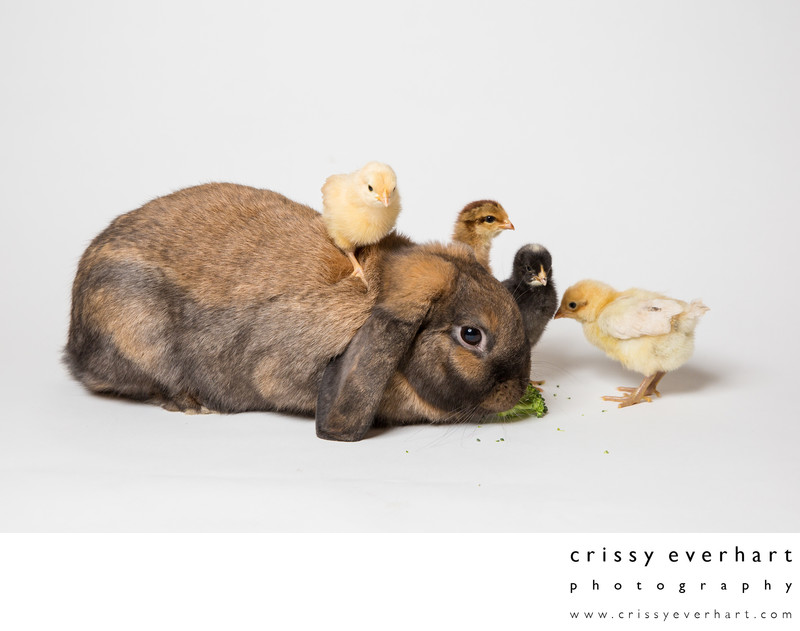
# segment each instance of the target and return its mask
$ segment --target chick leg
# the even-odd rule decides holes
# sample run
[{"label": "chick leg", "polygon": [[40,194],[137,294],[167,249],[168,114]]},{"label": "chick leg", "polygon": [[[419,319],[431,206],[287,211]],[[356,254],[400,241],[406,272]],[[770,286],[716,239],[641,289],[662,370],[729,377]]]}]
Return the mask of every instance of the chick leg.
[{"label": "chick leg", "polygon": [[[657,384],[666,373],[664,372],[656,372],[653,379],[643,396],[651,396],[654,394],[659,397],[661,397],[661,393],[656,389]],[[621,386],[621,387],[616,388],[620,391],[631,393],[635,392],[637,388]]]},{"label": "chick leg", "polygon": [[356,258],[353,251],[347,251],[346,253],[352,264],[354,269],[352,275],[354,276],[358,276],[367,287],[369,286],[365,277],[363,269]]},{"label": "chick leg", "polygon": [[[653,392],[648,393],[653,383],[657,378],[660,379],[659,373],[655,373],[654,375],[646,376],[635,390],[629,388],[632,392],[624,396],[603,396],[602,399],[608,401],[619,402],[619,408],[625,407],[639,403],[643,400],[651,402],[650,394]],[[627,391],[627,388],[619,388],[624,391]]]},{"label": "chick leg", "polygon": [[654,379],[651,383],[646,393],[648,395],[654,394],[660,398],[661,394],[656,388],[659,382],[663,377],[667,373],[663,372],[657,372]]}]

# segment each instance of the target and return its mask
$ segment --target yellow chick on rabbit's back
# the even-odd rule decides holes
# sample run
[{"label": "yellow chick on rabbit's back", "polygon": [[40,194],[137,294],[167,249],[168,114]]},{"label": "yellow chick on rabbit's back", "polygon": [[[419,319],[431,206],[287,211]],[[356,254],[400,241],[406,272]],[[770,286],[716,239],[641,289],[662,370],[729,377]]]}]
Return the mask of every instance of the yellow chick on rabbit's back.
[{"label": "yellow chick on rabbit's back", "polygon": [[323,219],[328,232],[333,241],[349,258],[353,266],[353,274],[367,284],[364,272],[355,255],[355,250],[359,247],[377,243],[393,229],[401,207],[395,172],[389,165],[376,162],[370,162],[354,173],[331,175],[322,186],[323,202]]}]

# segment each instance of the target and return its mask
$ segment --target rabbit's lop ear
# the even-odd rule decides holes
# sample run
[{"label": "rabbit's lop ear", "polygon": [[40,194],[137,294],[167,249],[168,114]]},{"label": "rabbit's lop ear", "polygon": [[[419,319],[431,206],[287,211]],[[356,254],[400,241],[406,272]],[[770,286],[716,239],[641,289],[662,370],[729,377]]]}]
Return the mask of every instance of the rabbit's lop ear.
[{"label": "rabbit's lop ear", "polygon": [[316,410],[316,431],[319,438],[342,441],[357,441],[362,439],[373,423],[378,411],[386,387],[415,338],[434,300],[450,291],[455,281],[456,271],[453,265],[440,257],[413,250],[402,255],[392,255],[385,263],[381,292],[370,316],[351,341],[344,353],[333,359],[325,370],[321,381]]}]

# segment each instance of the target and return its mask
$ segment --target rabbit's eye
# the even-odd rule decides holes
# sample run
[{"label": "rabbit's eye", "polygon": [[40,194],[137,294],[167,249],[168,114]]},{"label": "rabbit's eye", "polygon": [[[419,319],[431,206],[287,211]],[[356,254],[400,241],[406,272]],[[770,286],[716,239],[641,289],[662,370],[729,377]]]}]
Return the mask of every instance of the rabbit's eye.
[{"label": "rabbit's eye", "polygon": [[482,332],[478,329],[473,327],[468,327],[466,326],[461,328],[460,335],[462,340],[467,344],[471,346],[478,346],[481,342],[483,338]]},{"label": "rabbit's eye", "polygon": [[371,193],[374,190],[372,186],[370,185],[368,185],[368,188]]}]

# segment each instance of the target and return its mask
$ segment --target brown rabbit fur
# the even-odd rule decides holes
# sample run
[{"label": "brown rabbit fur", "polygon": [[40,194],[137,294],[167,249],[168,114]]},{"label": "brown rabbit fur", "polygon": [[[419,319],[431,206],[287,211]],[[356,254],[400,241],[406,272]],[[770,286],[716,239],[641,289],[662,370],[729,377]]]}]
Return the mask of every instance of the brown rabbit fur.
[{"label": "brown rabbit fur", "polygon": [[[359,440],[375,423],[447,422],[473,419],[512,407],[525,392],[531,349],[525,344],[520,313],[507,291],[477,263],[469,248],[458,245],[418,245],[395,233],[358,252],[370,289],[352,275],[349,261],[328,237],[320,213],[274,192],[229,184],[207,184],[162,197],[119,217],[92,242],[82,257],[74,283],[71,321],[65,358],[74,376],[91,391],[156,402],[171,410],[232,412],[268,410],[317,415],[317,435],[338,440]],[[457,339],[462,326],[478,327],[486,333],[485,348],[471,348]]]}]

